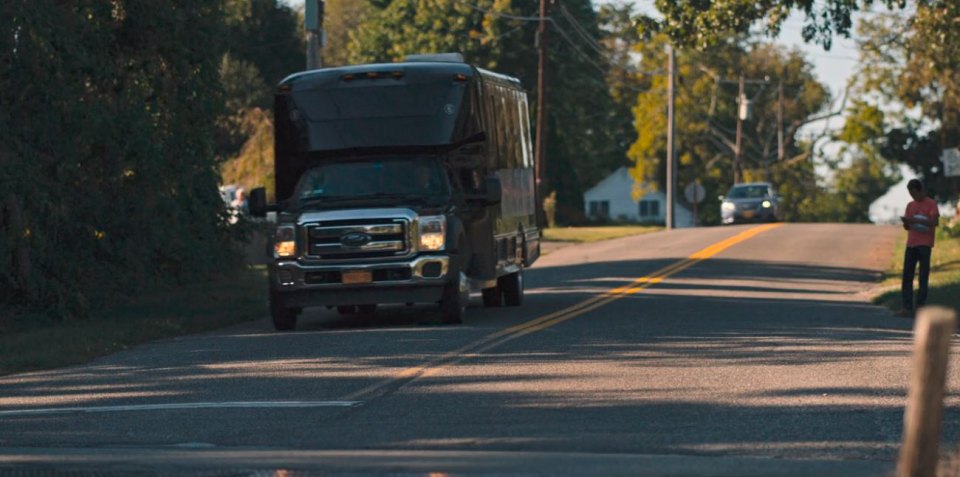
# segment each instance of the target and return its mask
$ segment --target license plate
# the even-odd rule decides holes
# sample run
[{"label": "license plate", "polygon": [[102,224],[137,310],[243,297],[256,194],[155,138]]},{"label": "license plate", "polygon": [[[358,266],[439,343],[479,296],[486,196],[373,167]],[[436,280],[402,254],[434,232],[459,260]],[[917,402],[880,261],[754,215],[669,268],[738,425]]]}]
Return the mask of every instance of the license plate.
[{"label": "license plate", "polygon": [[752,211],[744,211],[742,214],[744,218],[751,218],[754,216],[754,212]]},{"label": "license plate", "polygon": [[342,272],[342,284],[364,284],[372,282],[372,272],[367,270],[353,270]]}]

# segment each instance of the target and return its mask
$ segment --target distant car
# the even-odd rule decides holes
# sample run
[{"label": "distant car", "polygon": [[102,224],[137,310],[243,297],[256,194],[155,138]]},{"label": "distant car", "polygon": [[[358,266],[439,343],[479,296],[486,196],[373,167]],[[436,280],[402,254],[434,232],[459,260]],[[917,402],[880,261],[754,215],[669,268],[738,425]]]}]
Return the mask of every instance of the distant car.
[{"label": "distant car", "polygon": [[725,225],[738,223],[753,222],[773,222],[779,220],[780,215],[778,197],[771,184],[760,182],[756,183],[747,183],[734,185],[725,197],[721,195],[721,223]]}]

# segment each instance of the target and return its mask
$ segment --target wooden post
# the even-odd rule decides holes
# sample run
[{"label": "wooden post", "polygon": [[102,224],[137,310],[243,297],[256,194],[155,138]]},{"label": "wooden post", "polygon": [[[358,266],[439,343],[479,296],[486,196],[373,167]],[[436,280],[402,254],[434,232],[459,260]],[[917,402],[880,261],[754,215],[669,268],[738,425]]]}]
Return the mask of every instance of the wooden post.
[{"label": "wooden post", "polygon": [[919,310],[914,329],[914,369],[904,417],[903,443],[899,456],[897,472],[898,477],[935,477],[937,469],[946,374],[951,340],[956,327],[956,315],[953,310],[940,307],[926,307]]}]

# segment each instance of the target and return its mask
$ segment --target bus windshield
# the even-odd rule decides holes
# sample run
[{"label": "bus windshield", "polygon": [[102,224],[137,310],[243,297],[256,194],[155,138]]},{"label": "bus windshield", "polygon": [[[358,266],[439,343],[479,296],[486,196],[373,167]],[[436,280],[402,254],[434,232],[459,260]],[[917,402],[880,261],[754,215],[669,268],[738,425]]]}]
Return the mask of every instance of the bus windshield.
[{"label": "bus windshield", "polygon": [[331,201],[361,199],[382,199],[386,200],[409,199],[417,199],[432,202],[449,196],[449,184],[442,166],[437,158],[423,157],[394,157],[390,158],[362,159],[347,161],[330,162],[308,170],[301,178],[295,190],[294,200],[300,203],[319,201]]},{"label": "bus windshield", "polygon": [[732,199],[753,198],[764,198],[768,196],[768,187],[763,185],[754,185],[750,186],[735,186],[729,190],[728,197]]}]

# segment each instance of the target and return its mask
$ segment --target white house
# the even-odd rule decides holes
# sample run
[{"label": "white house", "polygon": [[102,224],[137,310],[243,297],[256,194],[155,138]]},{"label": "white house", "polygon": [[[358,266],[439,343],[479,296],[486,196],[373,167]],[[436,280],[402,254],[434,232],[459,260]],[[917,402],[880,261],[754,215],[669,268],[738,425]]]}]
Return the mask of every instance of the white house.
[{"label": "white house", "polygon": [[[636,183],[626,167],[622,167],[584,193],[585,213],[589,218],[614,220],[632,222],[651,222],[664,223],[666,215],[666,198],[663,192],[649,192],[638,200],[634,200],[632,192]],[[689,209],[678,203],[675,208],[675,226],[680,227],[693,227],[693,215]]]}]

